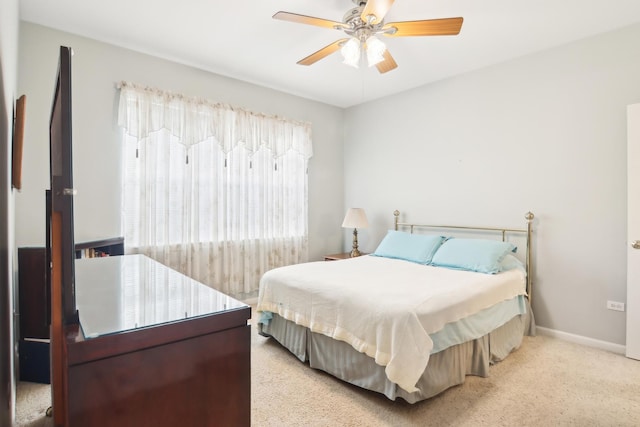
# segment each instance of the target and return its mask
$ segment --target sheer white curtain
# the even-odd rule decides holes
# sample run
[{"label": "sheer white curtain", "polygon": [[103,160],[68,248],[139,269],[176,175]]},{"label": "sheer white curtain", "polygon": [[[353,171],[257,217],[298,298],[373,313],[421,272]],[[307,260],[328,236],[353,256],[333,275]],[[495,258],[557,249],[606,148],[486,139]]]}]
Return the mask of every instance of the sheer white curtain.
[{"label": "sheer white curtain", "polygon": [[308,261],[308,216],[307,163],[312,154],[310,125],[233,108],[223,105],[120,82],[119,124],[124,128],[123,226],[127,253],[142,253],[197,280],[233,296],[241,298],[255,294],[260,277],[265,271],[279,266]]}]

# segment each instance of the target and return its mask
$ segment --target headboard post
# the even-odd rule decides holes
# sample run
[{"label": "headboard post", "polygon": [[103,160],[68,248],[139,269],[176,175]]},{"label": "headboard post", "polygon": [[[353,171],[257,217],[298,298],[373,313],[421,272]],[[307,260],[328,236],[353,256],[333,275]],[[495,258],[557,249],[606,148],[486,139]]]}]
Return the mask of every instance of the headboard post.
[{"label": "headboard post", "polygon": [[527,222],[526,257],[526,264],[527,278],[526,289],[529,299],[530,304],[532,304],[532,281],[531,258],[531,253],[532,231],[532,226],[534,214],[530,211],[525,214],[525,218]]},{"label": "headboard post", "polygon": [[400,213],[399,210],[395,210],[393,213],[395,218],[394,219],[395,226],[395,230],[398,231],[398,227],[399,217]]}]

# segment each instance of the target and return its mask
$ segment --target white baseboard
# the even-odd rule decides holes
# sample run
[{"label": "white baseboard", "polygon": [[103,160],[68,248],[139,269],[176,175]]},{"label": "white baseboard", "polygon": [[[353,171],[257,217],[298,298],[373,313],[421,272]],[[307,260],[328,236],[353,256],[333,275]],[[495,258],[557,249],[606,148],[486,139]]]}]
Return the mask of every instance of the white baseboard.
[{"label": "white baseboard", "polygon": [[626,353],[626,347],[622,345],[590,338],[547,328],[536,326],[536,332],[542,335],[548,336],[582,345],[607,351],[623,355]]}]

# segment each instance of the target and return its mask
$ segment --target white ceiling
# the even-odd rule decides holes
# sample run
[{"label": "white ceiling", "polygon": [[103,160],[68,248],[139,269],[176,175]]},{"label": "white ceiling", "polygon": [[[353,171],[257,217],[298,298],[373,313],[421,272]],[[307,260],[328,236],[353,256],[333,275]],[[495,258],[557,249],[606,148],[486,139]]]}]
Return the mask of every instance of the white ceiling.
[{"label": "white ceiling", "polygon": [[271,19],[274,13],[281,10],[340,22],[345,12],[354,6],[351,0],[86,0],[19,0],[21,19],[149,54],[340,107],[346,107],[406,90],[454,75],[635,23],[640,21],[640,0],[397,0],[387,14],[385,22],[455,17],[463,16],[464,22],[459,36],[383,38],[399,67],[383,76],[374,68],[354,68],[344,65],[338,52],[310,66],[296,65],[297,61],[341,37],[342,33],[335,30]]}]

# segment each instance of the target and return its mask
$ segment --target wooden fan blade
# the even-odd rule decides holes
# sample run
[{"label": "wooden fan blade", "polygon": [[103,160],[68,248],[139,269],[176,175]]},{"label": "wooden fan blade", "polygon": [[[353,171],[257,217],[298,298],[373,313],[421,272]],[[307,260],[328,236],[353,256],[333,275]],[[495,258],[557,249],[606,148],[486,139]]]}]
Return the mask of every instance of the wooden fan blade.
[{"label": "wooden fan blade", "polygon": [[340,49],[342,44],[348,40],[347,38],[343,38],[332,43],[319,50],[297,62],[297,64],[304,65],[311,65],[320,60]]},{"label": "wooden fan blade", "polygon": [[391,37],[420,36],[455,35],[459,34],[463,21],[461,16],[456,18],[451,18],[428,20],[415,21],[395,22],[389,23],[383,26],[383,30],[391,30],[395,28],[396,32],[388,32],[382,33],[386,36]]},{"label": "wooden fan blade", "polygon": [[327,28],[334,29],[338,29],[343,28],[344,24],[340,22],[332,21],[320,18],[313,17],[297,14],[287,12],[279,11],[273,15],[273,18],[286,21],[311,25]]},{"label": "wooden fan blade", "polygon": [[385,73],[394,69],[397,68],[397,64],[394,59],[390,53],[388,49],[384,51],[383,57],[384,55],[384,60],[375,65],[377,66],[376,67],[381,74]]},{"label": "wooden fan blade", "polygon": [[361,19],[365,22],[372,24],[377,24],[382,21],[384,17],[394,2],[394,0],[368,0],[365,6],[361,15]]}]

